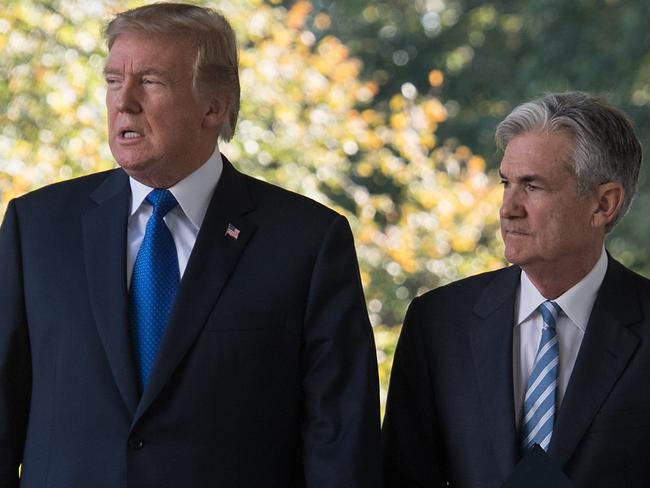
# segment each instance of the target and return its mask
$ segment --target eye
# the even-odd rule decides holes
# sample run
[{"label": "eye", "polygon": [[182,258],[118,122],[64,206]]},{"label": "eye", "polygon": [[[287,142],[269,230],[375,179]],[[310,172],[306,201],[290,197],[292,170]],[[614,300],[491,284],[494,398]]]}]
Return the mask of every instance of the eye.
[{"label": "eye", "polygon": [[121,80],[119,78],[115,77],[106,77],[105,80],[107,86],[115,86],[119,84]]},{"label": "eye", "polygon": [[500,183],[504,188],[506,188],[510,185],[509,184],[508,180],[501,178]]},{"label": "eye", "polygon": [[535,191],[540,190],[542,189],[538,186],[532,183],[526,183],[526,190],[529,191]]},{"label": "eye", "polygon": [[162,85],[162,81],[161,83],[159,80],[152,78],[143,78],[142,83],[142,84],[147,85]]}]

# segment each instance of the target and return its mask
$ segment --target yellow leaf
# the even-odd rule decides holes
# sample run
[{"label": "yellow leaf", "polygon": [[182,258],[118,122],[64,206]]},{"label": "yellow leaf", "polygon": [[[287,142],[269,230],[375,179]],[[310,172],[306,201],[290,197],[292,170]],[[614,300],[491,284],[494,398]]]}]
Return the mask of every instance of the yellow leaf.
[{"label": "yellow leaf", "polygon": [[317,14],[314,19],[314,26],[318,29],[322,31],[327,29],[331,26],[331,21],[330,17],[326,13],[322,12],[318,14]]},{"label": "yellow leaf", "polygon": [[427,101],[423,104],[423,109],[425,114],[434,122],[438,123],[442,122],[446,120],[448,115],[447,110],[441,102],[437,99],[434,98]]},{"label": "yellow leaf", "polygon": [[293,5],[287,14],[287,18],[286,21],[288,26],[293,29],[299,29],[303,27],[305,20],[306,16],[310,13],[313,7],[310,2],[303,0],[299,0]]},{"label": "yellow leaf", "polygon": [[442,71],[436,69],[429,72],[428,78],[429,82],[432,87],[437,88],[441,86],[443,84],[444,80],[444,75]]}]

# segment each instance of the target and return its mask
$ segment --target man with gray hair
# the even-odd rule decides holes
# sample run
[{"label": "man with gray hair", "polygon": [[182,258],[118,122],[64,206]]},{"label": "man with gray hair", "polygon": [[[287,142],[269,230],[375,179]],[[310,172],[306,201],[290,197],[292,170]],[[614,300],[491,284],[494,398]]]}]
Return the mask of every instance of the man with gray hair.
[{"label": "man with gray hair", "polygon": [[105,67],[109,146],[120,168],[47,187],[10,202],[0,233],[0,488],[225,487],[328,488],[381,486],[377,363],[350,227],[342,216],[313,201],[239,173],[219,151],[217,140],[232,138],[240,105],[236,39],[227,19],[210,9],[172,3],[146,6],[116,15],[106,29],[109,52]]},{"label": "man with gray hair", "polygon": [[650,441],[650,281],[630,271],[606,253],[603,239],[625,212],[635,192],[642,157],[640,144],[626,115],[584,92],[550,94],[516,108],[497,128],[496,141],[504,156],[499,169],[504,190],[500,218],[506,258],[514,266],[461,280],[415,298],[407,314],[394,361],[384,424],[384,450],[387,487],[496,487],[524,472],[515,467],[520,460],[537,460],[524,466],[544,467],[577,487],[645,486],[650,478],[647,447]]}]

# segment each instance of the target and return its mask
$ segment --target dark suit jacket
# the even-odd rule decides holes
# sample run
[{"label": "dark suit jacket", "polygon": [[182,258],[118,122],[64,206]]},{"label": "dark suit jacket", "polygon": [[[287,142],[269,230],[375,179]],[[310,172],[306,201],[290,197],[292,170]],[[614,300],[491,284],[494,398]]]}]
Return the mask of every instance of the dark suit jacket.
[{"label": "dark suit jacket", "polygon": [[[387,487],[430,487],[446,486],[486,488],[500,486],[509,476],[520,456],[514,417],[513,371],[513,324],[516,293],[521,269],[513,267],[469,278],[429,292],[412,302],[400,338],[392,372],[383,435]],[[578,487],[641,487],[650,484],[650,281],[635,274],[610,258],[606,276],[598,294],[564,399],[557,416],[548,455]]]},{"label": "dark suit jacket", "polygon": [[[126,174],[118,169],[50,186],[10,202],[0,234],[0,487],[17,486],[17,465],[23,462],[23,488],[212,487],[378,487],[381,481],[376,357],[365,307],[351,232],[345,218],[313,201],[240,174],[227,161],[180,285],[179,294],[148,385],[142,395],[138,393],[127,313],[125,247],[130,188]],[[237,240],[225,234],[229,222],[241,231]]]}]

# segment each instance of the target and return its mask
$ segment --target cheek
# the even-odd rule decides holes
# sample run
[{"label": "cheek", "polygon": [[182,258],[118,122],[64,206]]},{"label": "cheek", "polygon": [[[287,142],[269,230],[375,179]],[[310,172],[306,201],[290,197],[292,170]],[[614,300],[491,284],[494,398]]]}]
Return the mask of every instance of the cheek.
[{"label": "cheek", "polygon": [[114,107],[116,104],[115,100],[116,96],[116,94],[109,90],[106,94],[105,101],[107,109],[109,113],[115,112]]},{"label": "cheek", "polygon": [[572,247],[581,240],[584,239],[585,233],[584,224],[575,218],[575,215],[571,215],[568,211],[554,213],[548,216],[544,224],[544,232],[540,240],[540,245],[549,249],[566,249]]},{"label": "cheek", "polygon": [[107,118],[108,128],[112,131],[114,126],[115,126],[118,113],[112,106],[110,103],[107,103]]}]

